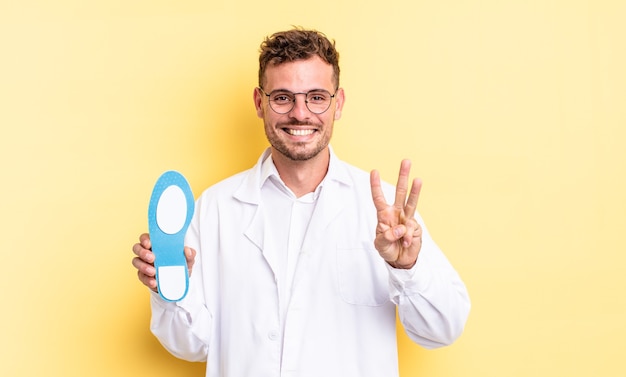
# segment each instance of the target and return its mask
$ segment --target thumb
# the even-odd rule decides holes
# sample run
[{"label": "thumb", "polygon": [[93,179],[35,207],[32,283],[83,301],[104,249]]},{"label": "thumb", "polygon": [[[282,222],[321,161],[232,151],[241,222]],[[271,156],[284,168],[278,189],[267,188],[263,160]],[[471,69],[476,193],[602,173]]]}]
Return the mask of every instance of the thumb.
[{"label": "thumb", "polygon": [[375,240],[375,246],[377,250],[382,251],[387,250],[390,246],[394,244],[406,234],[406,228],[402,223],[393,227],[390,227],[381,233],[378,234]]}]

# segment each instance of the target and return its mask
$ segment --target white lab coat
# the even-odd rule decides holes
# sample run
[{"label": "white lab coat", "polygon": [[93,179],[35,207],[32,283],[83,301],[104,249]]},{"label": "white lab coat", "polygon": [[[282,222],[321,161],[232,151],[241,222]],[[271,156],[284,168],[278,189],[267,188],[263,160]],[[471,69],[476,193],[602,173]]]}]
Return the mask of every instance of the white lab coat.
[{"label": "white lab coat", "polygon": [[[197,201],[195,214],[185,242],[198,252],[191,276],[188,296],[178,303],[165,302],[153,293],[151,330],[173,355],[191,361],[207,361],[207,377],[266,377],[289,376],[312,377],[397,377],[396,306],[405,330],[411,339],[429,349],[449,344],[461,334],[469,311],[469,300],[464,284],[430,236],[418,214],[417,218],[423,228],[423,244],[416,266],[411,270],[393,270],[378,254],[373,245],[377,219],[371,196],[369,174],[338,160],[332,151],[329,171],[312,217],[297,264],[286,318],[281,322],[278,282],[274,257],[264,251],[264,233],[271,225],[262,220],[264,211],[272,211],[260,202],[260,166],[268,154],[268,149],[253,168],[225,180],[207,189]],[[395,191],[391,185],[384,184],[385,194],[391,204]]]}]

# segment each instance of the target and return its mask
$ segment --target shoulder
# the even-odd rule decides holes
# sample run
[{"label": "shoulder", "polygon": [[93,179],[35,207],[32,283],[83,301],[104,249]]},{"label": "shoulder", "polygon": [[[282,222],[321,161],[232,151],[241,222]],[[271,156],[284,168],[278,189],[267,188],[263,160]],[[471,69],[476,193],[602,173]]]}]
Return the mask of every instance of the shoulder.
[{"label": "shoulder", "polygon": [[[341,160],[337,158],[335,161],[335,167],[336,171],[335,175],[339,181],[352,187],[356,190],[367,190],[371,193],[370,172]],[[395,186],[385,181],[381,181],[381,186],[386,196],[390,195],[391,198],[395,193]]]},{"label": "shoulder", "polygon": [[206,200],[207,198],[214,197],[232,196],[235,191],[242,185],[242,183],[250,173],[252,169],[247,170],[243,171],[226,178],[210,186],[203,191],[199,198]]}]

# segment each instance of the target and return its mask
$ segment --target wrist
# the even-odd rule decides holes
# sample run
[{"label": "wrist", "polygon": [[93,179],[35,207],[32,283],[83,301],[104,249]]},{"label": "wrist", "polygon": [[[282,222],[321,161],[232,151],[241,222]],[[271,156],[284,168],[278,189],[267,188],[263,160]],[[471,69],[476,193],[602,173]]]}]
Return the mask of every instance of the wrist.
[{"label": "wrist", "polygon": [[417,259],[412,262],[413,263],[403,264],[396,262],[387,261],[388,264],[392,267],[396,269],[403,269],[407,270],[413,268],[415,265],[417,261]]}]

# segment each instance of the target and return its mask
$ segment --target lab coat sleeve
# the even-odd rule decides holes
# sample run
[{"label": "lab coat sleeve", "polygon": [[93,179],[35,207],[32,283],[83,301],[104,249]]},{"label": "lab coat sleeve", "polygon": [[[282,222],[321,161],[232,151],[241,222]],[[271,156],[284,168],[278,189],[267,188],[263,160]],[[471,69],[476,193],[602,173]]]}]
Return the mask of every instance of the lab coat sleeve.
[{"label": "lab coat sleeve", "polygon": [[406,333],[413,341],[428,349],[436,348],[452,344],[462,334],[470,309],[470,300],[465,286],[457,273],[439,248],[431,238],[421,218],[416,216],[423,230],[422,241],[422,246],[415,266],[408,270],[395,269],[388,265],[390,286],[390,298],[398,306],[398,315]]},{"label": "lab coat sleeve", "polygon": [[180,303],[166,302],[157,293],[151,292],[151,300],[152,316],[150,326],[152,332],[166,349],[174,356],[189,361],[206,361],[212,325],[212,316],[203,304]]}]

